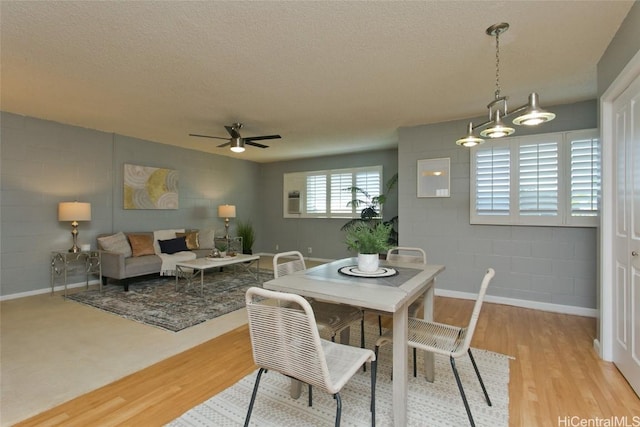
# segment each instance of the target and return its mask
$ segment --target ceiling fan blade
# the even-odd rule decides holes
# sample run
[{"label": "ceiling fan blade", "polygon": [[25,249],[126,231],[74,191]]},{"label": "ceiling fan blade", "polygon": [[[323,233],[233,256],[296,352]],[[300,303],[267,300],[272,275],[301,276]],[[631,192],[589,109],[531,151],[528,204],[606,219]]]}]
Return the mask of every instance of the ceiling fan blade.
[{"label": "ceiling fan blade", "polygon": [[253,142],[249,140],[245,139],[245,141],[244,139],[245,145],[249,145],[261,148],[267,148],[270,147],[262,144],[261,144]]},{"label": "ceiling fan blade", "polygon": [[231,136],[233,138],[241,138],[241,136],[237,130],[231,126],[224,126],[225,128]]},{"label": "ceiling fan blade", "polygon": [[220,139],[227,140],[230,138],[223,137],[211,136],[207,135],[193,134],[189,134],[189,136],[202,137],[207,138]]},{"label": "ceiling fan blade", "polygon": [[282,137],[279,135],[266,135],[264,136],[259,136],[243,138],[245,139],[245,141],[265,140],[272,139],[279,139]]},{"label": "ceiling fan blade", "polygon": [[218,147],[222,147],[229,146],[231,142],[229,140],[229,142],[216,146]]}]

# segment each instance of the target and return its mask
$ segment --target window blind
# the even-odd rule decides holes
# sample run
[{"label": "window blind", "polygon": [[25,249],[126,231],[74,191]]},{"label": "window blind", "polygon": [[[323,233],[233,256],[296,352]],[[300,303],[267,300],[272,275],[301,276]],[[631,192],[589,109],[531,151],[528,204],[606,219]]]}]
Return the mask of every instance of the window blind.
[{"label": "window blind", "polygon": [[572,140],[570,144],[571,174],[570,194],[571,200],[571,216],[597,216],[599,208],[599,200],[601,188],[601,172],[600,167],[601,161],[601,157],[599,140],[595,138],[586,138],[584,139]]},{"label": "window blind", "polygon": [[558,144],[555,142],[521,145],[519,149],[519,181],[518,194],[520,215],[558,216]]},{"label": "window blind", "polygon": [[476,152],[476,213],[479,215],[509,215],[510,207],[510,148],[487,147]]},{"label": "window blind", "polygon": [[352,193],[344,190],[346,188],[353,186],[353,177],[351,173],[335,173],[331,175],[331,200],[330,204],[332,213],[345,213],[349,214],[353,211],[352,207],[348,205],[352,198]]},{"label": "window blind", "polygon": [[324,174],[320,175],[308,175],[306,178],[306,212],[310,214],[325,214],[327,211],[327,176]]}]

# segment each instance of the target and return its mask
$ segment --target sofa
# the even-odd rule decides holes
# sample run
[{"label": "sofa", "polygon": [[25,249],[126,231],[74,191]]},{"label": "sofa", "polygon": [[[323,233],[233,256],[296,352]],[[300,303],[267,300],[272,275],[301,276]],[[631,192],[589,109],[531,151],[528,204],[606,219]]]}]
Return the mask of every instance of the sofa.
[{"label": "sofa", "polygon": [[124,290],[128,291],[131,280],[138,277],[153,274],[168,276],[175,275],[175,263],[204,257],[210,254],[215,243],[213,230],[197,230],[172,229],[142,232],[120,232],[112,234],[100,234],[97,238],[97,246],[102,252],[102,275],[103,285],[107,285],[108,279],[116,280],[124,285]]}]

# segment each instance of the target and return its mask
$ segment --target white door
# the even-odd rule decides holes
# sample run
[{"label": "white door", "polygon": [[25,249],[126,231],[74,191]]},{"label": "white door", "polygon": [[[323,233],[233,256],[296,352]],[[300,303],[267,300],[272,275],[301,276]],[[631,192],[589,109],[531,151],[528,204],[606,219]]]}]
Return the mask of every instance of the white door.
[{"label": "white door", "polygon": [[613,102],[614,124],[614,196],[614,212],[615,226],[613,254],[614,264],[613,308],[613,361],[634,389],[640,396],[640,76]]}]

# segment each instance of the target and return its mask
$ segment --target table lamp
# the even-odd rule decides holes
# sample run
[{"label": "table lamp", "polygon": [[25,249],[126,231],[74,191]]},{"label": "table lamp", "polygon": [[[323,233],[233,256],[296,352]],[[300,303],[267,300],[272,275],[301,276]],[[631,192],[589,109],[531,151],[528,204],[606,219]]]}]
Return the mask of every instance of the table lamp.
[{"label": "table lamp", "polygon": [[71,221],[72,229],[71,233],[73,238],[73,247],[68,251],[70,252],[77,253],[81,251],[77,245],[78,225],[78,221],[91,221],[91,203],[75,202],[60,202],[58,206],[58,217],[59,221]]},{"label": "table lamp", "polygon": [[230,218],[236,218],[236,209],[235,205],[218,205],[218,217],[225,218],[225,239],[229,241],[229,222]]}]

